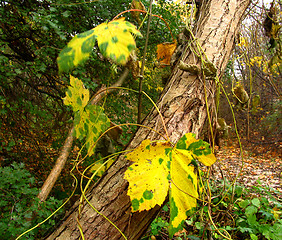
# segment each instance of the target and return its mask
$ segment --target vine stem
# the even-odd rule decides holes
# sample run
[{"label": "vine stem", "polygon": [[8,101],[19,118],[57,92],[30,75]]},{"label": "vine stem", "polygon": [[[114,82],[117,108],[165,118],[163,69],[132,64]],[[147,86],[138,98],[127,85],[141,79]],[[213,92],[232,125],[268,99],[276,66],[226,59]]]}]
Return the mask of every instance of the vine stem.
[{"label": "vine stem", "polygon": [[152,0],[150,0],[149,14],[148,12],[149,16],[147,26],[146,38],[145,43],[144,49],[142,63],[139,78],[139,87],[138,104],[138,110],[137,123],[140,124],[141,122],[142,103],[142,89],[144,74],[144,70],[145,66],[146,56],[148,44],[149,34],[150,28],[150,24],[152,17],[151,15],[152,11]]},{"label": "vine stem", "polygon": [[[99,136],[99,137],[91,147],[92,150],[95,147],[99,141],[106,133],[115,128],[123,126],[134,126],[146,128],[150,130],[151,131],[153,131],[159,135],[167,141],[170,142],[169,138],[165,136],[159,132],[152,128],[148,127],[149,126],[133,123],[123,123],[125,124],[120,124],[109,128]],[[89,155],[89,153],[87,153],[76,165],[76,169],[77,171],[81,176],[86,178],[89,179],[89,178],[82,173],[81,172],[78,167],[78,165],[84,161]],[[120,154],[126,152],[131,151],[133,150],[127,150],[119,152],[118,152],[103,158],[95,162],[96,163],[105,159],[113,157],[117,154]],[[84,143],[83,148],[85,145]]]},{"label": "vine stem", "polygon": [[[148,12],[143,10],[137,9],[128,9],[130,10],[126,10],[120,13],[113,18],[113,20],[114,20],[123,14],[127,12],[131,12],[134,11],[139,12],[146,13]],[[172,33],[172,32],[168,24],[161,16],[153,14],[150,14],[150,16],[156,17],[162,20],[166,25],[170,32],[171,36],[174,42],[175,40]]]},{"label": "vine stem", "polygon": [[[164,137],[166,140],[170,142],[169,136],[164,120],[159,108],[158,107],[156,104],[150,97],[146,92],[142,91],[142,95],[143,93],[150,101],[153,105],[154,107],[157,111],[161,119],[164,129],[165,132],[167,137],[166,138]],[[123,87],[108,87],[110,88],[105,88],[101,90],[96,94],[100,94],[105,91],[107,92],[108,90],[115,89],[121,89],[134,92],[137,93],[138,93],[138,91],[131,89]]]}]

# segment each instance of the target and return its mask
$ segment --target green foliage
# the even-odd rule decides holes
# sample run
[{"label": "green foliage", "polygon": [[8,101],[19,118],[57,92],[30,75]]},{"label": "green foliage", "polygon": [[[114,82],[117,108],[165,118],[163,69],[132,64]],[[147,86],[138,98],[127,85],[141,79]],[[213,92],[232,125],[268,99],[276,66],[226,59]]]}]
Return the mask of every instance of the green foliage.
[{"label": "green foliage", "polygon": [[[259,179],[258,184],[249,189],[247,189],[240,185],[237,185],[232,189],[229,184],[216,182],[211,188],[212,195],[217,197],[212,199],[210,214],[215,225],[211,224],[208,214],[209,210],[207,206],[202,207],[202,203],[197,206],[197,213],[189,212],[189,217],[185,222],[186,224],[185,231],[181,231],[172,239],[196,239],[194,240],[214,238],[215,239],[225,239],[220,235],[218,231],[225,234],[223,229],[229,232],[231,239],[263,239],[276,240],[281,239],[282,219],[281,221],[282,208],[281,201],[277,198],[279,192],[268,187],[262,187]],[[168,231],[168,220],[166,220],[166,210],[164,209],[151,225],[151,235],[164,237]],[[222,189],[230,189],[227,191],[222,191]]]},{"label": "green foliage", "polygon": [[276,100],[273,105],[273,112],[268,114],[265,118],[262,119],[262,126],[270,133],[276,132],[278,133],[282,131],[282,118],[281,114],[282,108],[282,101],[280,100]]},{"label": "green foliage", "polygon": [[151,231],[152,235],[159,235],[160,231],[163,229],[169,228],[168,227],[169,225],[167,221],[164,220],[160,217],[156,217],[158,218],[155,218],[153,222],[151,224]]},{"label": "green foliage", "polygon": [[251,107],[251,112],[254,114],[256,114],[258,111],[260,103],[261,99],[260,101],[260,97],[259,95],[255,95],[254,97],[253,95]]},{"label": "green foliage", "polygon": [[[250,189],[247,189],[240,185],[237,185],[232,189],[229,184],[221,185],[217,183],[211,186],[212,195],[217,197],[213,198],[210,213],[217,229],[209,223],[209,228],[205,227],[206,223],[209,222],[208,212],[209,211],[207,207],[203,207],[200,216],[194,215],[188,220],[186,222],[190,227],[194,227],[193,233],[198,232],[198,236],[204,238],[208,238],[208,229],[212,230],[211,233],[215,239],[225,239],[218,233],[218,229],[224,229],[230,232],[232,239],[267,239],[276,240],[281,239],[281,231],[282,227],[281,214],[281,203],[274,195],[280,194],[278,192],[270,188],[261,186],[258,180],[258,185],[254,186]],[[222,192],[222,188],[230,190],[226,192]]]},{"label": "green foliage", "polygon": [[[54,151],[60,149],[66,135],[71,114],[67,111],[61,100],[64,95],[64,91],[69,79],[65,75],[58,76],[58,69],[56,61],[59,52],[73,36],[86,31],[106,21],[110,20],[116,15],[127,8],[129,1],[120,0],[87,2],[78,0],[73,3],[64,0],[52,1],[20,1],[16,0],[1,2],[0,17],[2,23],[0,45],[0,110],[0,136],[3,146],[7,146],[10,139],[14,138],[16,144],[12,152],[4,153],[24,161],[27,167],[32,167],[38,178],[43,181],[45,176],[42,172],[50,172],[50,157],[54,152],[45,150],[52,146]],[[107,85],[115,81],[115,76],[108,76],[110,63],[103,61],[93,52],[86,64],[72,71],[72,75],[81,79],[89,90],[93,90],[99,85]],[[27,149],[34,149],[26,154]],[[21,145],[16,141],[21,139]]]},{"label": "green foliage", "polygon": [[260,194],[260,196],[256,196],[240,201],[238,201],[238,205],[236,204],[237,211],[234,213],[237,215],[236,219],[236,223],[237,231],[241,232],[244,237],[250,236],[251,239],[260,239],[263,237],[270,240],[278,240],[282,238],[282,230],[281,209],[282,205],[277,199],[272,196],[270,191],[273,191],[269,188],[259,186],[252,187],[254,191],[255,189],[256,194]]},{"label": "green foliage", "polygon": [[[54,151],[58,150],[64,141],[71,113],[67,111],[61,100],[64,95],[65,88],[68,83],[68,78],[64,75],[58,76],[58,70],[56,59],[60,50],[78,33],[82,33],[102,23],[110,21],[119,13],[127,9],[131,1],[118,0],[112,1],[97,1],[87,2],[78,0],[74,3],[59,0],[55,2],[46,0],[41,4],[36,1],[4,1],[0,8],[2,26],[1,30],[0,49],[0,123],[1,127],[0,132],[3,149],[9,144],[11,138],[14,138],[16,144],[12,152],[8,151],[9,155],[13,154],[33,168],[42,182],[45,175],[41,172],[50,170],[49,152],[44,152],[52,146]],[[123,69],[118,65],[116,73],[109,74],[110,62],[106,61],[97,54],[95,45],[94,50],[89,56],[89,60],[72,71],[72,75],[82,80],[87,89],[93,91],[98,86],[111,84],[117,80],[117,76]],[[130,120],[135,117],[134,107],[136,96],[128,98],[124,102],[120,101],[116,94],[112,94],[114,101],[110,103],[113,109],[117,109],[121,105],[123,113],[111,114],[111,119],[118,119],[117,123],[124,122],[136,122]],[[151,43],[148,55],[148,62],[152,67],[155,54],[154,47],[156,41],[167,41],[170,37],[167,27],[155,17],[152,22],[155,29],[149,39]],[[177,32],[174,14],[159,6],[154,6],[154,13],[166,16],[173,25],[172,32]],[[150,78],[150,92],[145,85],[144,90],[150,94],[154,93],[156,99],[158,93],[155,89],[155,80]],[[125,127],[125,140],[127,144],[135,127]],[[125,85],[138,89],[138,83],[129,78]],[[137,38],[141,54],[144,39]],[[23,156],[27,148],[34,149],[34,153],[28,152],[27,156]],[[150,106],[145,99],[144,104],[146,114]],[[123,15],[131,21],[129,13]],[[143,32],[147,29],[143,27],[139,30]],[[36,168],[32,163],[39,163]],[[148,73],[146,78],[152,77]],[[144,2],[146,6],[150,2]],[[17,140],[22,141],[19,145]]]},{"label": "green foliage", "polygon": [[[42,221],[52,213],[61,203],[61,202],[51,197],[46,202],[40,202],[38,198],[36,197],[38,193],[38,189],[34,187],[35,183],[35,179],[28,171],[24,169],[24,165],[14,163],[9,167],[0,168],[0,200],[1,218],[0,225],[1,239],[14,239],[20,234]],[[25,235],[22,239],[27,239],[29,240],[36,239],[52,226],[54,225],[55,219],[51,219],[39,229],[38,228]]]},{"label": "green foliage", "polygon": [[151,143],[148,139],[143,141],[140,146],[126,156],[130,161],[134,162],[125,173],[124,177],[129,183],[128,194],[131,198],[133,211],[149,210],[157,205],[162,206],[169,191],[170,218],[169,233],[171,237],[175,233],[182,228],[182,223],[187,217],[188,211],[196,207],[196,200],[198,197],[198,182],[196,159],[207,166],[211,166],[216,160],[207,143],[201,140],[196,140],[194,134],[188,133],[183,136],[173,148],[170,143],[166,141],[157,141]]}]

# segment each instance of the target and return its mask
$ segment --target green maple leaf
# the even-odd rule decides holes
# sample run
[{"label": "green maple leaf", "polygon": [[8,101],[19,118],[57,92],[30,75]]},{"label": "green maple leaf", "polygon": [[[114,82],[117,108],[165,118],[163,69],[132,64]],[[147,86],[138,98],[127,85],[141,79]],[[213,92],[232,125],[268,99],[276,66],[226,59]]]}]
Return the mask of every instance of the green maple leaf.
[{"label": "green maple leaf", "polygon": [[103,23],[92,29],[83,33],[76,35],[60,53],[57,60],[59,68],[59,72],[67,72],[88,59],[93,48],[97,39],[98,45],[101,52],[104,56],[109,58],[118,64],[125,65],[131,52],[136,48],[136,45],[133,37],[131,33],[142,36],[135,26],[128,22],[123,19],[125,18],[121,18],[107,23]]},{"label": "green maple leaf", "polygon": [[138,211],[149,210],[157,205],[161,206],[164,202],[169,191],[170,215],[170,221],[169,232],[171,237],[180,229],[182,228],[182,224],[187,217],[188,212],[196,206],[198,195],[198,177],[195,171],[196,159],[207,166],[212,165],[216,160],[207,143],[201,140],[197,140],[191,132],[183,136],[178,142],[175,147],[171,147],[171,143],[163,141],[151,142],[145,139],[140,146],[125,156],[133,163],[125,173],[124,177],[129,183],[128,193],[132,202],[132,211]]}]

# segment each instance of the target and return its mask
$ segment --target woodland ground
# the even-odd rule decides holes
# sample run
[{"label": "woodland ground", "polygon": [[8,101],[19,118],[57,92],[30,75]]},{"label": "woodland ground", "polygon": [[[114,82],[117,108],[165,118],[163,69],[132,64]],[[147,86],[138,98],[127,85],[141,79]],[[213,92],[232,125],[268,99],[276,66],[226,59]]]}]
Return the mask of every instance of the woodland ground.
[{"label": "woodland ground", "polygon": [[[274,145],[262,144],[249,144],[245,141],[243,141],[243,155],[242,153],[244,164],[242,169],[242,159],[239,147],[229,146],[222,147],[220,150],[217,150],[217,159],[220,164],[216,164],[214,170],[216,171],[220,165],[222,172],[226,175],[227,179],[231,181],[240,173],[237,182],[241,185],[247,188],[256,184],[258,179],[260,179],[263,186],[268,186],[273,188],[277,190],[282,193],[281,189],[282,177],[282,166],[281,162],[282,158],[282,144],[281,142]],[[221,177],[218,170],[216,175],[219,179]]]}]

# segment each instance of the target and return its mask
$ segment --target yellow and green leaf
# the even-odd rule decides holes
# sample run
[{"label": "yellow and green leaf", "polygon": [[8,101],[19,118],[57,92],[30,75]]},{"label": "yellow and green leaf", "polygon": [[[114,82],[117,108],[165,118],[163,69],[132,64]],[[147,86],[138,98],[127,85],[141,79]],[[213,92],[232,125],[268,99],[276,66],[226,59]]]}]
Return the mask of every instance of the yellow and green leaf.
[{"label": "yellow and green leaf", "polygon": [[82,33],[75,36],[60,53],[57,59],[58,66],[59,68],[59,72],[68,72],[78,65],[82,63],[88,59],[93,48],[94,47],[97,36],[94,31],[94,29],[90,30]]},{"label": "yellow and green leaf", "polygon": [[179,149],[186,149],[191,152],[194,158],[195,158],[207,166],[211,166],[214,162],[215,164],[216,159],[208,143],[200,139],[198,140],[195,139],[195,135],[191,133],[186,133],[178,142],[176,148]]},{"label": "yellow and green leaf", "polygon": [[88,105],[89,101],[89,90],[85,89],[85,88],[81,80],[70,76],[70,86],[66,92],[66,96],[64,99],[64,104],[72,107],[74,114],[74,127],[75,125],[74,136],[81,140],[86,137],[85,147],[86,146],[89,155],[92,155],[94,152],[94,146],[100,134],[110,127],[110,121],[103,111],[102,107],[95,105]]},{"label": "yellow and green leaf", "polygon": [[175,233],[179,231],[182,227],[182,223],[187,217],[188,212],[194,208],[196,208],[196,206],[198,195],[198,183],[197,174],[193,171],[195,171],[195,167],[193,164],[193,156],[189,151],[175,148],[172,152],[172,157],[170,173],[171,177],[171,182],[169,195],[170,207],[170,218],[169,233],[171,237]]},{"label": "yellow and green leaf", "polygon": [[129,183],[128,195],[129,195],[132,201],[132,210],[135,211],[149,210],[157,205],[161,206],[165,199],[166,198],[169,186],[168,177],[169,173],[168,170],[167,165],[169,165],[170,160],[166,153],[166,149],[171,147],[168,142],[159,142],[151,143],[150,140],[144,140],[139,147],[132,152],[126,155],[129,160],[134,162],[128,169],[125,173],[124,177]]},{"label": "yellow and green leaf", "polygon": [[78,79],[72,76],[70,76],[70,85],[67,90],[66,93],[66,97],[62,99],[64,100],[64,104],[67,105],[71,106],[74,112],[81,111],[83,111],[84,107],[88,104],[89,98],[89,91],[86,89],[85,88],[81,80]]},{"label": "yellow and green leaf", "polygon": [[94,146],[100,134],[110,127],[110,121],[106,115],[105,115],[103,110],[104,109],[99,106],[95,105],[88,105],[84,110],[83,112],[75,114],[74,122],[75,124],[75,134],[74,132],[75,137],[76,137],[81,140],[85,137],[85,145],[88,151],[89,156],[91,156],[94,152],[95,146]]},{"label": "yellow and green leaf", "polygon": [[169,142],[160,141],[152,142],[149,140],[144,140],[139,147],[127,155],[128,160],[133,162],[126,172],[124,177],[129,183],[128,194],[131,198],[133,211],[138,211],[149,210],[157,205],[161,206],[164,202],[169,191],[170,215],[170,220],[169,233],[171,237],[175,233],[182,228],[182,223],[187,217],[188,212],[196,208],[199,188],[198,187],[197,160],[208,166],[212,165],[216,161],[215,157],[209,148],[209,144],[201,140],[195,139],[195,134],[189,133],[183,136],[173,148]]},{"label": "yellow and green leaf", "polygon": [[60,53],[57,60],[60,72],[67,72],[69,71],[81,63],[88,59],[93,48],[97,38],[99,48],[101,52],[104,56],[109,58],[118,64],[124,65],[127,61],[130,54],[136,47],[135,41],[131,33],[142,36],[135,26],[128,22],[123,19],[125,18],[121,18],[107,23],[103,23],[92,29],[83,33],[76,35]]},{"label": "yellow and green leaf", "polygon": [[99,48],[101,52],[104,56],[109,58],[118,64],[125,65],[131,52],[136,48],[135,41],[131,33],[142,36],[140,32],[136,28],[134,25],[124,20],[124,17],[119,19],[108,23],[103,23],[96,27],[94,30],[97,35],[97,39]]}]

